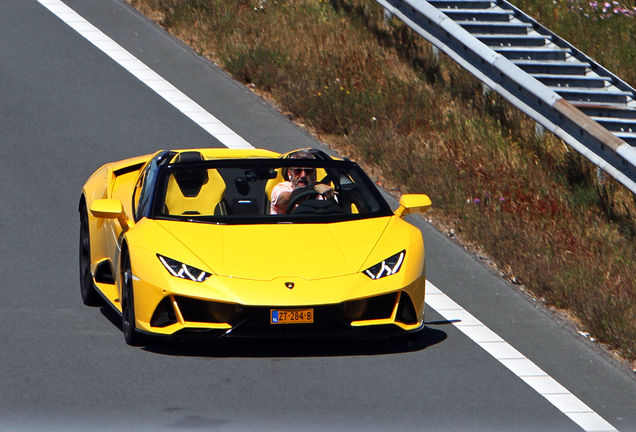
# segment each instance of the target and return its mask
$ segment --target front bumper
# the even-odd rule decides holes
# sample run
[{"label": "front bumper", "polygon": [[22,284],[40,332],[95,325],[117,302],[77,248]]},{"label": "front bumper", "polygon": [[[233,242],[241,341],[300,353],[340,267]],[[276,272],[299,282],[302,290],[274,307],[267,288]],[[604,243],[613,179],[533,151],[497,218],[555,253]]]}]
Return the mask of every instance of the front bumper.
[{"label": "front bumper", "polygon": [[[423,310],[417,310],[409,292],[423,292],[424,278],[422,277],[405,289],[370,297],[334,304],[311,306],[297,306],[293,308],[313,308],[314,322],[305,324],[272,324],[270,317],[272,309],[289,309],[289,306],[250,306],[199,299],[178,295],[169,295],[159,302],[146,328],[142,328],[146,333],[187,338],[207,338],[211,339],[228,338],[305,337],[348,337],[352,336],[373,337],[406,333],[418,331],[423,327]],[[419,303],[423,305],[423,297]]]},{"label": "front bumper", "polygon": [[[134,281],[136,328],[147,334],[171,336],[200,336],[212,338],[247,337],[323,336],[354,335],[372,336],[390,334],[403,334],[419,330],[423,327],[424,317],[425,270],[422,244],[408,250],[400,272],[374,281],[362,273],[312,280],[291,276],[284,276],[269,281],[242,279],[237,277],[213,275],[204,282],[195,282],[174,277],[168,274],[151,252],[137,249],[134,258],[146,258],[132,261]],[[291,309],[295,308],[314,308],[314,322],[310,324],[272,324],[269,317],[272,309]]]}]

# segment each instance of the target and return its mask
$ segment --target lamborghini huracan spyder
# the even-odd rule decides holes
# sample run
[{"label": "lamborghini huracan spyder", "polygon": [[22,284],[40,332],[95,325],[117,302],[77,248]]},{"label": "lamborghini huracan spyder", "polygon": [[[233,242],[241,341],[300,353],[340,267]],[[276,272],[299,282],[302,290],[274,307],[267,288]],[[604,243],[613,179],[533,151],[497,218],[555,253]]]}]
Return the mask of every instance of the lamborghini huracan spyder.
[{"label": "lamborghini huracan spyder", "polygon": [[[300,160],[292,152],[284,155],[265,150],[191,149],[163,151],[104,165],[91,176],[83,187],[79,204],[80,222],[80,246],[79,263],[82,301],[88,305],[108,304],[121,314],[126,343],[140,345],[146,336],[195,337],[339,336],[344,335],[381,336],[418,332],[424,325],[425,258],[421,232],[403,219],[409,213],[426,211],[432,203],[426,195],[402,195],[399,208],[393,211],[368,176],[352,161],[333,158],[316,149],[303,150],[310,156]],[[294,172],[312,179],[312,183],[294,190],[287,205],[277,213],[272,211],[272,190],[279,184],[287,182]]]}]

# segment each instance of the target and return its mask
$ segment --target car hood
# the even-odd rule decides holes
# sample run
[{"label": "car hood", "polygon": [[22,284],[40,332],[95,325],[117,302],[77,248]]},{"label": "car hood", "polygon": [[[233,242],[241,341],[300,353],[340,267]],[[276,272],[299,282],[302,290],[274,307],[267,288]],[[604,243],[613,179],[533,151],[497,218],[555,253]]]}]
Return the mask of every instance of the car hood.
[{"label": "car hood", "polygon": [[298,277],[309,280],[345,275],[359,272],[385,231],[392,217],[383,217],[362,220],[325,224],[275,224],[253,225],[221,225],[174,221],[155,221],[211,269],[217,275],[257,280],[272,280],[281,276]]}]

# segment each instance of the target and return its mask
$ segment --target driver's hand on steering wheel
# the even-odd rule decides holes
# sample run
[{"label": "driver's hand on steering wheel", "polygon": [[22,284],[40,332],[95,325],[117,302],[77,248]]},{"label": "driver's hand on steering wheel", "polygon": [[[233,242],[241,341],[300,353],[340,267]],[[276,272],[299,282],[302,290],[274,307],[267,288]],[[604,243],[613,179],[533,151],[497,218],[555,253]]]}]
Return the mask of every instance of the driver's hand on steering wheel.
[{"label": "driver's hand on steering wheel", "polygon": [[334,199],[335,195],[335,191],[329,186],[325,184],[320,183],[316,183],[314,186],[314,190],[325,199]]}]

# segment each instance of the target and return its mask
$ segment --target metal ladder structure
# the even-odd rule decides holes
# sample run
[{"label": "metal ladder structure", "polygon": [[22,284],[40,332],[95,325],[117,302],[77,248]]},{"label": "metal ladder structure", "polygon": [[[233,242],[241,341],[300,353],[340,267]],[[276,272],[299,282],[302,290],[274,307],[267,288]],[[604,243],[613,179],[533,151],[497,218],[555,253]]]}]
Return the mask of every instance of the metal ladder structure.
[{"label": "metal ladder structure", "polygon": [[395,16],[494,90],[636,194],[636,91],[622,80],[520,10],[505,0],[375,0],[384,8],[387,19]]}]

